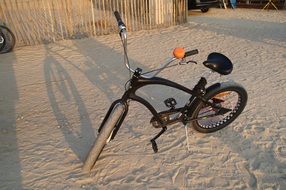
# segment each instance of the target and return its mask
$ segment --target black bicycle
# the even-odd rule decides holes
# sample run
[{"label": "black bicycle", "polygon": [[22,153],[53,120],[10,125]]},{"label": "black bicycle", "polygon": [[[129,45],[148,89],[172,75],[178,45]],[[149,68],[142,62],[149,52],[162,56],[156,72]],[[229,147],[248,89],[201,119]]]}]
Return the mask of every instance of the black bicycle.
[{"label": "black bicycle", "polygon": [[0,53],[7,53],[11,51],[12,51],[15,46],[15,41],[16,43],[15,36],[11,30],[7,27],[3,25],[0,25]]},{"label": "black bicycle", "polygon": [[[119,31],[124,50],[124,61],[127,68],[130,72],[130,77],[125,86],[126,90],[121,98],[112,103],[98,130],[98,136],[93,146],[88,155],[83,167],[83,171],[90,171],[94,165],[103,149],[106,144],[115,137],[128,112],[129,102],[132,100],[137,101],[146,106],[153,116],[150,121],[155,128],[161,128],[161,130],[151,141],[154,152],[158,152],[158,147],[156,141],[167,129],[169,125],[180,122],[185,126],[187,141],[188,143],[188,124],[190,124],[198,131],[204,133],[212,133],[225,127],[235,120],[245,108],[247,101],[247,92],[242,86],[233,82],[228,82],[216,83],[206,88],[207,82],[206,78],[202,77],[192,90],[181,85],[166,79],[156,77],[163,69],[177,65],[183,65],[197,62],[191,60],[187,60],[187,57],[198,54],[198,50],[193,50],[185,52],[184,48],[175,48],[173,53],[174,57],[170,58],[164,65],[157,69],[150,71],[144,73],[140,68],[133,70],[130,66],[127,53],[127,34],[126,27],[121,18],[119,13],[115,10],[114,14],[118,23]],[[176,107],[176,100],[173,98],[167,98],[164,102],[168,109],[158,113],[153,106],[147,101],[136,94],[137,90],[146,85],[162,85],[172,87],[190,94],[190,97],[183,107]],[[222,75],[227,75],[231,73],[233,69],[232,63],[227,57],[220,53],[212,52],[203,63],[209,69]],[[177,60],[179,64],[170,64]]]}]

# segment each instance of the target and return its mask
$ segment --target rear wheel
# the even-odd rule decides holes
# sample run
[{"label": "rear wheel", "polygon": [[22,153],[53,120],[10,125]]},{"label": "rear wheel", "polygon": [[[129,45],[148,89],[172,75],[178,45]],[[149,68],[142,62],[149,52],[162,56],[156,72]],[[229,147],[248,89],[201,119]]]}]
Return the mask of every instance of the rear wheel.
[{"label": "rear wheel", "polygon": [[217,107],[228,108],[230,110],[225,113],[220,113],[221,109],[211,107],[200,101],[197,105],[192,115],[192,124],[195,129],[200,132],[207,133],[214,132],[221,129],[225,127],[235,120],[245,108],[247,101],[247,93],[245,89],[241,86],[235,83],[230,83],[226,82],[228,83],[223,83],[219,86],[215,88],[210,91],[203,97],[210,102],[215,103]]},{"label": "rear wheel", "polygon": [[94,144],[88,155],[83,167],[83,169],[85,172],[89,172],[92,168],[96,162],[104,147],[110,140],[115,126],[117,123],[121,118],[124,112],[125,108],[124,104],[118,103],[114,108],[105,122],[99,134],[98,135]]},{"label": "rear wheel", "polygon": [[3,41],[5,42],[2,48],[1,50],[1,45],[0,43],[0,52],[1,53],[7,53],[13,50],[13,49],[15,45],[16,39],[15,41],[15,36],[11,30],[5,26],[0,25],[2,26],[0,26],[1,33],[0,33],[2,37],[0,37],[0,41],[1,43],[1,40],[5,40]]}]

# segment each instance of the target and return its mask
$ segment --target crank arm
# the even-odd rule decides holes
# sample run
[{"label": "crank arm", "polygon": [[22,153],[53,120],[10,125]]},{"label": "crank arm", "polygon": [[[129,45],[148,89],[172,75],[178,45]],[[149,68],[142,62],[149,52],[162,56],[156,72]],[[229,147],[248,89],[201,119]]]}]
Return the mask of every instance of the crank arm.
[{"label": "crank arm", "polygon": [[149,141],[151,142],[154,153],[157,153],[158,151],[158,147],[156,141],[156,139],[160,137],[167,129],[167,127],[163,127],[159,133],[153,138]]}]

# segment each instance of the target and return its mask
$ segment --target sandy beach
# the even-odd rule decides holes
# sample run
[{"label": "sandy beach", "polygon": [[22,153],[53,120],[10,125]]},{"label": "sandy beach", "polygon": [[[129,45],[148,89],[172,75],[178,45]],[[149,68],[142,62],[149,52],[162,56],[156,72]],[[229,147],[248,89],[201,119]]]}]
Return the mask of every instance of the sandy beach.
[{"label": "sandy beach", "polygon": [[[132,65],[147,70],[158,67],[167,58],[171,56],[174,47],[183,47],[190,49],[199,49],[200,53],[192,58],[200,64],[179,66],[164,70],[160,75],[190,88],[194,86],[200,77],[208,75],[209,71],[202,63],[210,52],[221,52],[230,58],[235,66],[231,75],[221,77],[217,74],[212,74],[208,79],[208,86],[218,81],[233,80],[246,87],[249,97],[248,103],[243,113],[229,126],[215,133],[201,134],[190,127],[189,134],[190,151],[187,150],[185,132],[181,124],[175,124],[158,140],[159,152],[155,155],[149,142],[159,131],[150,125],[151,113],[139,103],[131,102],[128,115],[115,139],[107,145],[90,174],[83,174],[82,166],[86,156],[97,135],[97,130],[111,102],[121,97],[124,90],[124,85],[129,75],[123,64],[123,54],[119,37],[115,34],[85,39],[60,41],[52,44],[16,48],[14,52],[0,55],[0,190],[42,189],[187,189],[212,190],[230,189],[286,189],[286,11],[243,9],[230,10],[212,9],[207,13],[203,14],[197,11],[192,11],[186,24],[163,29],[133,32],[129,32],[129,54]],[[186,94],[165,88],[156,87],[143,88],[139,93],[154,104],[159,111],[164,107],[163,100],[170,97],[176,97],[179,105],[189,98]]]}]

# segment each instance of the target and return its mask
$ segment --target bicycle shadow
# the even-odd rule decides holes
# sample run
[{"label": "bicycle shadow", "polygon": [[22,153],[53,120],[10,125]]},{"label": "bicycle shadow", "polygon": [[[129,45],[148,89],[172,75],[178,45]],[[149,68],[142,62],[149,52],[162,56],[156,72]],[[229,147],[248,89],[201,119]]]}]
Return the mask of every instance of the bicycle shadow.
[{"label": "bicycle shadow", "polygon": [[[86,155],[86,151],[83,147],[87,147],[87,141],[95,138],[94,133],[92,127],[92,123],[89,116],[84,100],[82,98],[72,77],[73,77],[66,69],[64,66],[64,63],[59,62],[54,56],[52,50],[46,45],[46,50],[47,54],[44,63],[44,74],[46,83],[46,87],[49,100],[52,110],[57,122],[59,128],[62,132],[66,140],[70,147],[80,160],[84,160],[84,155]],[[78,127],[74,127],[74,122],[71,115],[78,117],[80,123]],[[80,131],[79,133],[77,130],[79,127]],[[75,106],[71,105],[75,104]]]},{"label": "bicycle shadow", "polygon": [[[88,69],[84,72],[89,81],[102,91],[108,97],[111,102],[116,99],[120,98],[124,91],[125,91],[124,86],[125,82],[129,79],[129,71],[125,68],[123,56],[123,52],[119,52],[109,47],[98,41],[92,38],[88,40],[91,41],[90,47],[86,47],[87,43],[83,41],[73,41],[79,52],[89,60]],[[174,95],[175,94],[179,96],[178,100],[187,95],[184,92],[176,93],[177,89],[161,85],[148,85],[148,86],[141,88],[137,91],[137,94],[150,102],[158,110],[164,109],[166,105],[161,105],[165,99],[169,98],[170,94]],[[135,70],[136,68],[140,68],[144,71],[150,71],[151,69],[147,66],[135,60],[130,56],[129,58],[131,67]],[[120,41],[116,42],[121,44]],[[183,103],[186,101],[182,101]]]},{"label": "bicycle shadow", "polygon": [[[95,39],[95,38],[88,39],[89,43],[86,43],[87,40],[74,40],[73,42],[80,54],[87,58],[88,61],[86,62],[87,68],[84,73],[88,80],[105,95],[109,99],[110,103],[117,99],[121,98],[125,90],[124,85],[129,78],[129,73],[124,64],[123,51],[120,46],[120,50],[116,50]],[[148,101],[158,111],[167,109],[163,102],[165,99],[169,98],[170,94],[173,96],[177,96],[176,99],[179,100],[184,98],[184,100],[178,101],[178,104],[186,103],[183,101],[190,96],[186,95],[182,90],[179,94],[175,92],[179,90],[170,87],[155,85],[150,85],[150,86],[139,89],[136,94]],[[129,118],[128,115],[123,123],[120,132],[123,128],[127,128],[128,132],[129,133],[137,137],[143,135],[143,133],[139,126],[135,126],[126,122]],[[143,111],[135,114],[134,117],[137,118],[149,116],[148,119],[152,119],[152,115],[148,109],[137,102],[135,102],[129,111],[130,116],[133,107],[139,107]],[[130,64],[133,69],[140,68],[144,71],[150,71],[149,67],[139,62],[132,58],[132,51],[129,55]],[[156,134],[157,134],[160,129],[154,129]],[[117,44],[121,44],[120,40],[118,40]],[[108,108],[107,106],[104,115]],[[130,42],[132,44],[131,39]]]},{"label": "bicycle shadow", "polygon": [[[92,84],[98,88],[108,97],[110,101],[120,98],[124,91],[124,86],[125,82],[129,79],[129,71],[125,68],[123,56],[123,52],[119,52],[98,41],[94,38],[89,38],[90,43],[88,48],[85,40],[79,41],[73,41],[78,50],[80,54],[87,58],[88,61],[85,64],[89,67],[83,72],[87,78]],[[136,61],[129,57],[130,65],[134,70],[138,67],[146,71],[148,68],[140,63]],[[120,41],[116,42],[121,44]]]},{"label": "bicycle shadow", "polygon": [[22,189],[22,179],[21,172],[22,168],[19,156],[19,148],[18,144],[16,128],[17,128],[16,122],[17,118],[16,113],[16,103],[18,100],[18,96],[17,83],[13,67],[13,63],[15,63],[17,58],[14,52],[11,53],[0,55],[1,64],[0,65],[0,153],[1,157],[0,162],[1,169],[0,170],[0,189]]},{"label": "bicycle shadow", "polygon": [[[89,39],[73,40],[71,45],[65,45],[65,43],[55,43],[56,48],[45,46],[47,53],[44,63],[44,70],[47,90],[49,101],[53,111],[54,116],[66,140],[70,147],[80,160],[83,161],[93,143],[96,138],[95,134],[111,102],[120,98],[124,91],[124,83],[128,80],[129,73],[123,63],[123,53],[115,50],[94,38]],[[86,92],[86,88],[81,96],[79,89],[79,85],[88,86],[87,82],[92,85],[95,102],[92,102],[92,109],[87,109],[86,105],[89,100],[81,98]],[[138,126],[130,125],[124,122],[118,135],[120,138],[120,133],[128,133],[132,136],[138,137],[146,133]],[[81,138],[72,130],[73,120],[68,114],[76,116],[81,115],[86,116],[80,120],[80,125],[75,127],[81,130],[80,134]],[[131,65],[136,66],[148,70],[146,66],[130,58]],[[146,99],[149,93],[153,96],[159,96],[164,92],[151,92],[155,89],[146,89]],[[149,115],[148,109],[143,109],[146,110],[133,116],[136,117],[143,117],[147,112]],[[78,105],[79,109],[75,110],[67,107],[70,102],[73,104]],[[132,104],[132,108],[129,111],[135,106],[142,107],[140,104]],[[94,117],[90,113],[98,115]]]},{"label": "bicycle shadow", "polygon": [[[110,103],[117,99],[121,98],[125,90],[124,86],[127,80],[129,80],[129,71],[125,68],[123,55],[122,51],[113,49],[109,47],[103,43],[98,41],[94,38],[88,39],[89,43],[84,42],[87,40],[74,40],[73,42],[80,54],[84,56],[87,60],[86,64],[87,68],[84,72],[85,75],[90,82],[104,94],[104,96],[108,98],[108,103],[103,113],[105,115]],[[131,124],[127,124],[128,115],[125,120],[122,124],[120,131],[124,131],[121,129],[127,129],[127,132],[133,136],[137,137],[143,135],[136,127]],[[130,64],[132,69],[140,68],[144,71],[150,70],[148,67],[135,60],[129,55]],[[140,90],[136,93],[149,101],[151,100],[152,90]],[[133,106],[142,106],[137,103],[131,105]],[[97,122],[96,128],[99,126],[100,122]],[[117,43],[121,44],[119,39]],[[129,111],[129,115],[131,111],[132,107]],[[119,136],[121,132],[118,133],[118,137]],[[89,45],[89,47],[86,46]]]},{"label": "bicycle shadow", "polygon": [[[90,117],[90,113],[86,106],[87,101],[83,99],[79,89],[78,91],[79,85],[87,85],[74,80],[80,76],[89,81],[96,87],[94,88],[100,90],[94,94],[96,100],[95,105],[92,109],[94,110],[98,109],[96,106],[98,101],[97,97],[104,101],[107,97],[107,102],[100,102],[107,105],[116,99],[120,98],[124,91],[124,84],[128,78],[129,73],[124,67],[122,63],[123,59],[114,60],[114,56],[116,58],[122,57],[122,54],[115,51],[94,39],[84,39],[82,40],[74,40],[73,42],[76,48],[73,46],[63,45],[63,43],[57,43],[51,46],[47,45],[45,46],[47,54],[44,63],[44,72],[48,97],[53,113],[58,125],[71,149],[81,161],[83,161],[95,139],[95,130],[93,128],[93,122]],[[74,126],[74,121],[71,117],[70,114],[80,118],[80,126]],[[139,135],[128,124],[123,124],[129,131],[132,135]],[[69,104],[75,105],[79,108],[76,109],[71,106],[69,108]],[[95,126],[98,127],[101,121],[96,121]],[[137,66],[145,67],[142,64],[136,63]],[[106,54],[108,51],[108,56],[102,56],[102,54]],[[80,132],[74,132],[79,130],[76,128],[80,128]],[[93,42],[86,43],[87,40]],[[67,56],[67,52],[69,52],[70,56]],[[104,111],[107,111],[108,107],[106,107]],[[85,47],[91,44],[93,44],[89,47]],[[106,63],[103,65],[100,63]]]}]

